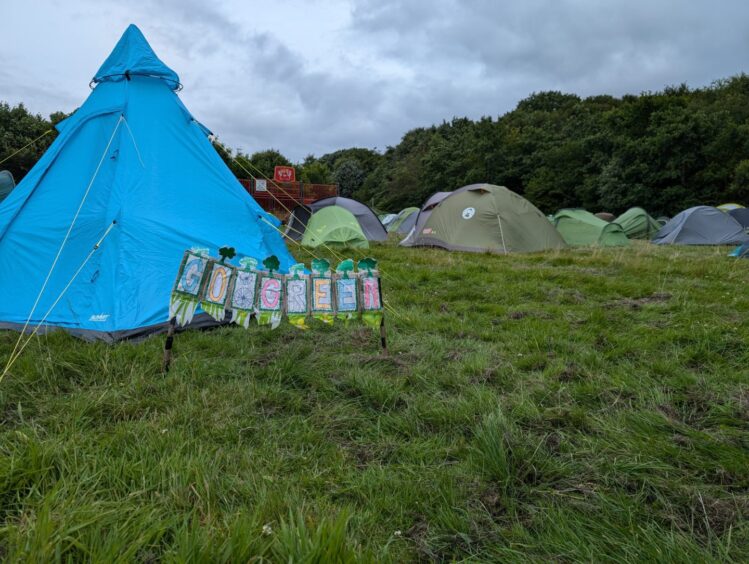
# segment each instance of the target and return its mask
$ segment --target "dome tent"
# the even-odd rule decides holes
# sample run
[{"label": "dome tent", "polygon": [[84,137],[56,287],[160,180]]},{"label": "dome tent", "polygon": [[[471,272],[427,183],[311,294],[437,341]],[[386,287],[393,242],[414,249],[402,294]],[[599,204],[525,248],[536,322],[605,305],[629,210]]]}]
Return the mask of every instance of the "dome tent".
[{"label": "dome tent", "polygon": [[[466,186],[444,196],[434,196],[426,203],[431,207],[422,210],[414,228],[404,246],[434,246],[452,250],[501,253],[528,252],[562,248],[566,246],[560,235],[541,212],[527,200],[504,187],[487,184],[475,184]],[[426,221],[422,220],[426,210]]]},{"label": "dome tent", "polygon": [[630,241],[620,226],[616,222],[609,223],[582,209],[564,209],[557,212],[554,216],[554,224],[566,243],[571,246],[619,246],[628,245]]},{"label": "dome tent", "polygon": [[408,233],[415,223],[416,216],[419,212],[419,208],[413,207],[407,207],[399,212],[399,214],[387,226],[388,233],[395,232],[404,235]]},{"label": "dome tent", "polygon": [[675,216],[654,235],[652,242],[656,244],[711,245],[718,245],[739,244],[749,241],[749,235],[745,234],[743,228],[732,216],[713,207],[705,206],[696,206],[683,211]]},{"label": "dome tent", "polygon": [[621,226],[627,236],[631,239],[649,239],[660,229],[661,224],[650,216],[643,208],[637,207],[633,207],[628,210],[615,219],[614,222]]},{"label": "dome tent", "polygon": [[308,247],[317,247],[323,245],[339,247],[348,247],[364,249],[369,248],[368,240],[362,231],[360,224],[352,213],[340,206],[327,206],[312,214],[308,222],[302,239],[301,244]]},{"label": "dome tent", "polygon": [[745,208],[738,208],[728,211],[729,215],[735,219],[745,229],[749,229],[749,208]]},{"label": "dome tent", "polygon": [[[194,119],[176,95],[180,78],[158,59],[137,27],[129,26],[93,80],[96,85],[85,102],[72,116],[57,125],[58,137],[22,181],[0,205],[0,293],[13,299],[0,300],[0,325],[20,329],[34,309],[29,325],[39,325],[48,311],[44,326],[59,327],[84,338],[111,341],[160,331],[167,326],[170,292],[185,249],[202,246],[215,254],[219,246],[234,245],[239,258],[244,255],[261,260],[273,254],[279,258],[283,271],[295,262],[276,229],[278,221],[261,209],[236,180],[207,138],[207,130]],[[49,279],[36,308],[32,308],[49,271]],[[86,258],[99,240],[98,250]],[[64,299],[51,308],[64,291]]]},{"label": "dome tent", "polygon": [[749,241],[739,246],[729,253],[729,256],[740,258],[745,258],[749,259]]},{"label": "dome tent", "polygon": [[294,208],[287,222],[285,234],[298,242],[303,238],[307,224],[312,214],[327,206],[340,206],[353,214],[360,226],[368,241],[387,241],[387,232],[375,213],[366,205],[355,200],[338,196],[317,200],[308,205],[300,205]]},{"label": "dome tent", "polygon": [[413,246],[413,242],[416,238],[416,234],[420,232],[429,217],[436,206],[446,198],[452,194],[452,192],[436,192],[430,196],[424,204],[419,212],[416,216],[413,227],[410,230],[405,238],[400,243],[401,246]]},{"label": "dome tent", "polygon": [[728,212],[732,210],[745,208],[744,207],[744,206],[740,204],[736,203],[723,203],[725,204],[718,205],[717,208],[718,209],[725,212]]},{"label": "dome tent", "polygon": [[0,173],[0,203],[8,196],[15,186],[15,182],[13,176],[11,172],[3,169]]}]

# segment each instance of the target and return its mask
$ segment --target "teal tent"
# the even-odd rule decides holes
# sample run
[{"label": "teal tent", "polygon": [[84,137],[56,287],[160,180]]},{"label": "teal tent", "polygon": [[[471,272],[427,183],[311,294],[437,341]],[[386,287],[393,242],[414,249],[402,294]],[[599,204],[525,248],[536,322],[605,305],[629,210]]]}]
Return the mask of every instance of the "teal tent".
[{"label": "teal tent", "polygon": [[181,86],[177,74],[159,60],[137,27],[130,25],[94,77],[92,93],[73,115],[56,126],[60,134],[30,172],[0,205],[0,327],[21,328],[28,318],[31,326],[62,328],[85,338],[111,340],[147,334],[164,329],[167,322],[170,292],[185,249],[193,247],[205,248],[216,257],[218,247],[230,245],[236,248],[234,263],[246,255],[261,260],[276,254],[284,272],[294,262],[277,229],[279,222],[259,207],[231,173],[208,140],[209,131],[194,118],[176,95]]}]

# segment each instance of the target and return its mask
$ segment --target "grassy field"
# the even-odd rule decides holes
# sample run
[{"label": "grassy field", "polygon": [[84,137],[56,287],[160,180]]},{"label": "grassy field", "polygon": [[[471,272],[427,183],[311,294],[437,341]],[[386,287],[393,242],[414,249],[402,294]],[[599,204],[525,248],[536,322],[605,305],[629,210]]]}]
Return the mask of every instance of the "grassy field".
[{"label": "grassy field", "polygon": [[[137,344],[86,344],[59,333],[32,343],[0,387],[0,558],[14,560],[248,561],[449,560],[741,561],[749,558],[749,262],[725,258],[725,248],[658,248],[642,244],[625,249],[583,250],[505,257],[383,246],[371,250],[386,274],[384,294],[398,314],[387,315],[391,356],[381,356],[377,334],[359,325],[320,326],[304,333],[285,324],[276,331],[256,327],[182,333],[176,338],[173,370],[165,377],[160,372],[162,336]],[[0,360],[10,352],[17,334],[0,333]]]}]

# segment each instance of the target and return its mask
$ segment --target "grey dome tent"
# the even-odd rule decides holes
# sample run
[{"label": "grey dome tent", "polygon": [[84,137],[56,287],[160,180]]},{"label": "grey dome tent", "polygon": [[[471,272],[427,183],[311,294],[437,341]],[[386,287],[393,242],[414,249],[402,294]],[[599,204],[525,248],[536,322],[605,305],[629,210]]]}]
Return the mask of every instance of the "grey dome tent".
[{"label": "grey dome tent", "polygon": [[8,196],[15,186],[15,182],[13,176],[10,171],[2,170],[0,173],[0,203]]},{"label": "grey dome tent", "polygon": [[655,234],[652,240],[654,244],[710,245],[722,245],[739,244],[749,241],[749,236],[744,231],[741,225],[730,215],[710,206],[697,206],[683,211],[675,216]]},{"label": "grey dome tent", "polygon": [[435,207],[446,198],[452,194],[452,192],[436,192],[429,197],[422,207],[418,214],[414,214],[416,218],[413,226],[404,240],[400,242],[400,246],[415,246],[416,234],[422,230],[425,224]]},{"label": "grey dome tent", "polygon": [[303,237],[308,222],[312,214],[328,206],[339,206],[351,212],[357,220],[368,241],[387,241],[387,232],[375,213],[367,205],[345,197],[335,196],[317,200],[307,205],[300,205],[294,208],[287,222],[285,235],[299,242]]},{"label": "grey dome tent", "polygon": [[728,211],[729,215],[734,218],[737,222],[741,224],[744,229],[749,229],[749,208],[737,208]]}]

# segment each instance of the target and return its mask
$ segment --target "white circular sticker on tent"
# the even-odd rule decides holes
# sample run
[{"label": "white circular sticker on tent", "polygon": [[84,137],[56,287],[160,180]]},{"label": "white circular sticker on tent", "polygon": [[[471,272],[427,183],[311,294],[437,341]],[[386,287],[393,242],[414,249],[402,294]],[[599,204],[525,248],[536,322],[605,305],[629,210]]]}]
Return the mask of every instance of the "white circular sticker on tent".
[{"label": "white circular sticker on tent", "polygon": [[475,211],[476,211],[474,207],[467,207],[462,211],[462,215],[463,219],[470,219],[475,215]]}]

